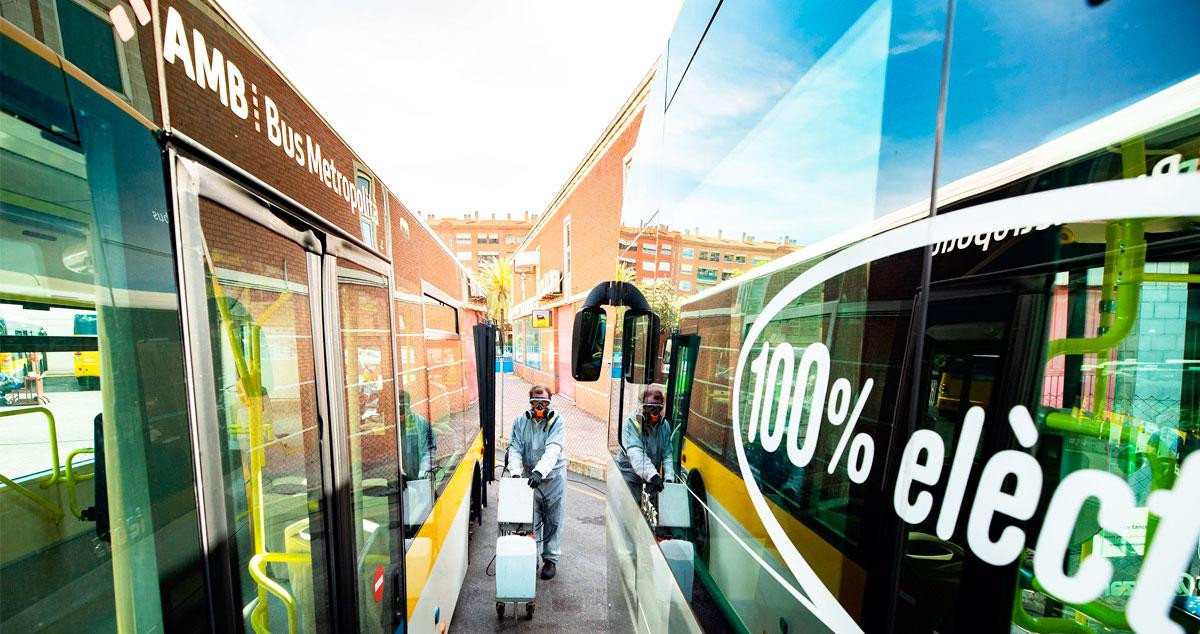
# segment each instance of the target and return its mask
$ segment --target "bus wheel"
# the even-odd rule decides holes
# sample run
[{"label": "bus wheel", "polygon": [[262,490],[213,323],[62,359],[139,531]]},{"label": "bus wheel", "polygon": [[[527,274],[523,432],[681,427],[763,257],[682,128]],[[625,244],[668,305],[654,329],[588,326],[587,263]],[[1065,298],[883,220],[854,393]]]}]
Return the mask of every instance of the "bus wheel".
[{"label": "bus wheel", "polygon": [[[690,514],[690,525],[687,532],[687,538],[693,545],[700,560],[707,562],[709,551],[708,513],[705,507],[694,500],[689,500]],[[699,471],[692,469],[689,474],[687,485],[695,499],[702,501],[705,506],[709,504],[704,483]]]}]

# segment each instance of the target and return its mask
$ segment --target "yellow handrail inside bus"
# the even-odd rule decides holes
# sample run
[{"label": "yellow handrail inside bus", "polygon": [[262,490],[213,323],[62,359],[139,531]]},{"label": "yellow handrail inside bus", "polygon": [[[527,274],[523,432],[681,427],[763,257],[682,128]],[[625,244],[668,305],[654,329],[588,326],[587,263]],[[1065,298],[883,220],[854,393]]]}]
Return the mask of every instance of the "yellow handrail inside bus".
[{"label": "yellow handrail inside bus", "polygon": [[0,475],[0,483],[11,488],[17,493],[27,498],[48,512],[54,518],[55,522],[61,521],[64,515],[62,510],[48,501],[22,485],[1,474]]},{"label": "yellow handrail inside bus", "polygon": [[65,478],[68,500],[68,505],[71,512],[77,519],[83,519],[81,510],[78,507],[75,483],[94,479],[96,473],[90,473],[76,476],[73,470],[73,460],[78,455],[86,453],[94,454],[95,450],[91,448],[81,448],[70,453],[67,457],[65,463]]},{"label": "yellow handrail inside bus", "polygon": [[[298,609],[294,598],[277,582],[269,577],[265,567],[269,563],[311,563],[311,555],[292,553],[271,553],[265,552],[254,555],[250,560],[248,568],[251,576],[259,586],[260,590],[265,588],[269,592],[276,595],[284,604],[286,610],[289,634],[298,634]],[[267,611],[258,609],[264,601],[261,597],[259,604],[251,614],[251,624],[255,631],[269,631],[269,615]]]},{"label": "yellow handrail inside bus", "polygon": [[57,441],[56,423],[53,413],[45,407],[35,406],[12,410],[0,410],[0,418],[40,412],[46,416],[48,426],[52,465],[51,473],[40,483],[42,488],[47,488],[59,481],[61,469]]},{"label": "yellow handrail inside bus", "polygon": [[269,594],[274,594],[285,604],[289,633],[294,634],[298,626],[298,613],[294,599],[286,589],[270,577],[265,569],[265,563],[273,561],[284,562],[295,555],[268,552],[267,546],[262,483],[262,475],[265,464],[265,446],[261,373],[261,326],[260,322],[273,313],[292,292],[287,286],[257,321],[251,316],[248,358],[217,276],[217,271],[205,239],[201,235],[206,265],[209,269],[214,298],[237,371],[240,398],[247,407],[249,444],[248,505],[254,554],[248,564],[248,571],[258,587],[258,601],[250,617],[251,626],[257,633],[264,634],[270,632],[270,617],[267,604]]}]

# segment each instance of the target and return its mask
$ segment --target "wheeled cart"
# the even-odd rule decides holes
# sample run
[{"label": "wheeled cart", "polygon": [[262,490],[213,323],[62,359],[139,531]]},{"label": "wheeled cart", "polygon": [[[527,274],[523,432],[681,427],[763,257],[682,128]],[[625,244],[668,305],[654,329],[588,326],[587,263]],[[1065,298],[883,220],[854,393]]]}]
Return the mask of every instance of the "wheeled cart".
[{"label": "wheeled cart", "polygon": [[532,619],[535,607],[538,551],[534,524],[533,499],[534,491],[523,478],[501,478],[498,505],[499,536],[496,547],[496,608],[498,618],[504,618],[507,603],[514,603],[514,614],[520,603],[524,603],[526,618]]}]

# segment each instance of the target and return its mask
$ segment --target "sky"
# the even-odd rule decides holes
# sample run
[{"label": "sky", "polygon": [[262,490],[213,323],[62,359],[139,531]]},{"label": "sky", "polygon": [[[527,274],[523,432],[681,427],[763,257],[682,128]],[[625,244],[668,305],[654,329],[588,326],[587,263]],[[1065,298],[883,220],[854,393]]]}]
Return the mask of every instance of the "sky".
[{"label": "sky", "polygon": [[320,2],[312,0],[241,0],[223,3],[252,20],[277,64],[371,168],[411,211],[440,216],[470,214],[542,212],[665,48],[681,0],[529,1],[434,0]]}]

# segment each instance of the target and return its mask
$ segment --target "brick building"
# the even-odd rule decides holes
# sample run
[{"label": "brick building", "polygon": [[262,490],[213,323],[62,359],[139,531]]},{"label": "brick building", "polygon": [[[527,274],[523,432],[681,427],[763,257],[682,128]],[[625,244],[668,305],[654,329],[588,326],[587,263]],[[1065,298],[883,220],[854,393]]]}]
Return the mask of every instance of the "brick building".
[{"label": "brick building", "polygon": [[[653,72],[641,81],[544,212],[514,252],[513,306],[514,372],[529,381],[546,385],[599,418],[607,418],[609,401],[608,380],[612,368],[608,362],[599,382],[578,384],[571,378],[570,357],[573,318],[590,288],[612,278],[615,271],[623,196],[626,159],[634,148]],[[547,309],[551,312],[551,328],[533,328],[532,310]],[[606,359],[611,359],[612,329],[609,328]]]},{"label": "brick building", "polygon": [[454,253],[459,262],[474,273],[489,259],[509,259],[537,221],[538,214],[531,215],[526,211],[520,214],[506,213],[500,219],[494,212],[483,219],[477,211],[459,218],[426,216],[426,220],[441,239]]},{"label": "brick building", "polygon": [[617,247],[619,263],[633,268],[638,282],[647,282],[658,279],[669,279],[679,295],[690,295],[732,278],[752,267],[761,265],[799,248],[794,239],[784,236],[777,241],[760,241],[744,233],[738,238],[724,238],[720,232],[715,236],[701,236],[697,230],[673,230],[665,226],[658,225],[643,228],[622,226]]}]

